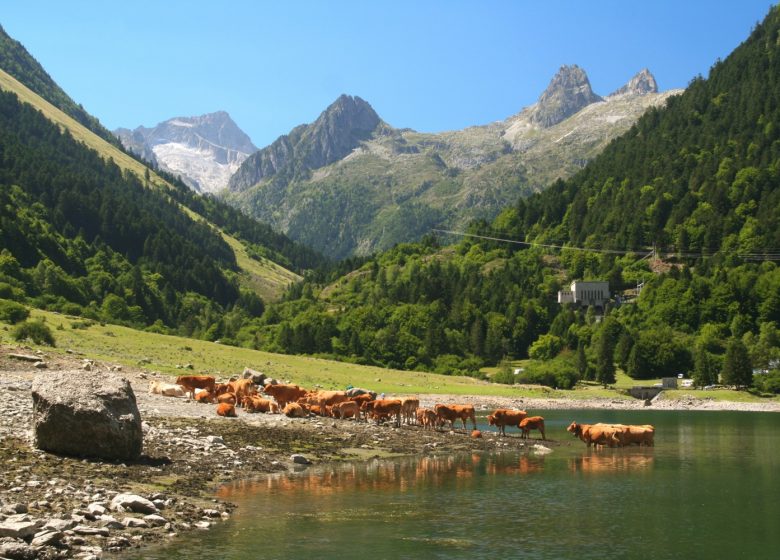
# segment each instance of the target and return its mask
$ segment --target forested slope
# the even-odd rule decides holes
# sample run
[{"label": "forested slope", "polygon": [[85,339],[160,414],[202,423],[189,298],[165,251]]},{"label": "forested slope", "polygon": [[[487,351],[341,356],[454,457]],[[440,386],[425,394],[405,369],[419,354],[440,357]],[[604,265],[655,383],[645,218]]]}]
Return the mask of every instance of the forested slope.
[{"label": "forested slope", "polygon": [[[703,385],[719,379],[733,385],[780,389],[771,376],[750,378],[751,368],[776,368],[780,354],[780,271],[775,262],[780,254],[780,131],[780,10],[773,8],[763,23],[728,58],[714,65],[708,78],[695,78],[685,93],[671,99],[665,109],[651,109],[628,133],[614,141],[580,173],[504,210],[493,223],[473,223],[470,233],[570,248],[561,250],[468,238],[451,247],[438,247],[442,240],[402,246],[381,255],[340,279],[313,276],[290,293],[288,301],[268,309],[263,319],[268,346],[292,352],[321,352],[356,361],[457,372],[475,372],[480,365],[498,363],[502,357],[534,359],[524,374],[516,379],[566,386],[581,378],[611,381],[617,364],[638,379],[686,372]],[[618,307],[614,301],[603,321],[593,311],[557,305],[555,291],[576,279],[609,279],[611,290],[630,300]],[[643,258],[656,245],[658,260]],[[637,284],[645,285],[638,298],[632,300]],[[736,369],[734,356],[747,356]]]}]

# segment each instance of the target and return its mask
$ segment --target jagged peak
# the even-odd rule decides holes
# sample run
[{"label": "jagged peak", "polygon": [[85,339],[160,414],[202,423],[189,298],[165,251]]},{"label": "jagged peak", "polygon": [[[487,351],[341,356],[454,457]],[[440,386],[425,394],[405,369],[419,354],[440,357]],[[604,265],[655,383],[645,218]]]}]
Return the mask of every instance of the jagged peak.
[{"label": "jagged peak", "polygon": [[644,68],[630,79],[626,84],[611,94],[610,97],[613,96],[629,94],[642,95],[650,93],[658,93],[658,88],[657,83],[652,73],[646,68]]},{"label": "jagged peak", "polygon": [[577,112],[587,105],[601,100],[601,98],[593,92],[587,75],[584,70],[576,65],[562,65],[554,76],[545,90],[540,96],[536,104],[529,109],[528,117],[531,122],[544,128],[552,126]]},{"label": "jagged peak", "polygon": [[374,122],[379,123],[380,119],[377,113],[369,103],[358,96],[351,96],[346,94],[342,94],[332,103],[323,112],[318,119],[318,121],[336,115],[340,115],[344,114],[352,116],[361,116],[368,122]]}]

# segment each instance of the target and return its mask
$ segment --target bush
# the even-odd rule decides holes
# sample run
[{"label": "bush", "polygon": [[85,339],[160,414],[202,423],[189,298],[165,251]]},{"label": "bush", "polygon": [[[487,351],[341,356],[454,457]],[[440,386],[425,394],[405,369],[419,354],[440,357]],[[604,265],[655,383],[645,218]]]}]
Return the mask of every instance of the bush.
[{"label": "bush", "polygon": [[770,373],[753,376],[754,384],[758,390],[764,393],[769,393],[780,394],[780,370],[773,370],[769,372]]},{"label": "bush", "polygon": [[575,366],[568,360],[560,358],[550,361],[538,361],[529,363],[522,372],[515,376],[516,383],[534,384],[538,384],[560,389],[571,389],[577,382],[579,378]]},{"label": "bush", "polygon": [[32,340],[34,343],[51,346],[56,346],[54,337],[48,326],[41,321],[26,321],[17,325],[12,332],[12,337],[17,341],[22,341],[28,339]]},{"label": "bush", "polygon": [[25,320],[29,317],[29,311],[25,306],[13,301],[0,301],[0,320],[8,323],[15,324]]}]

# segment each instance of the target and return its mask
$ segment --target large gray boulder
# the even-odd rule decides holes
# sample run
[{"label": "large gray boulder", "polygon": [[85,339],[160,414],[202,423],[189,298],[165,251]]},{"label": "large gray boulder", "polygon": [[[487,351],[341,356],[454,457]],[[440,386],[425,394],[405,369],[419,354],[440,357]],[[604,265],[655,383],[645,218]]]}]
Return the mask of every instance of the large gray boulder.
[{"label": "large gray boulder", "polygon": [[140,455],[142,448],[142,433],[141,420],[135,397],[129,382],[125,378],[103,373],[78,371],[67,371],[54,373],[38,374],[32,384],[34,445],[43,450],[66,455],[114,460],[134,460]]}]

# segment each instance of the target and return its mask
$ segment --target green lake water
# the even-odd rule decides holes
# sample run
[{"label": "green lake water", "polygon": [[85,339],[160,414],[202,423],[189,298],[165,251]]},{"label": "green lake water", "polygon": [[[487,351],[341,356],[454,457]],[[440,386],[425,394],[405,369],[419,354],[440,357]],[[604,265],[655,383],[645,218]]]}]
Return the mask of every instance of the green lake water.
[{"label": "green lake water", "polygon": [[[780,414],[767,413],[567,410],[544,412],[548,437],[565,443],[543,457],[511,453],[429,457],[376,461],[338,466],[237,484],[220,489],[220,496],[240,505],[232,519],[209,530],[173,540],[169,545],[139,553],[138,558],[237,559],[251,558],[340,559],[479,559],[483,558],[574,559],[632,558],[641,559],[780,559]],[[652,424],[657,428],[654,448],[590,449],[564,431],[570,421]]]}]

